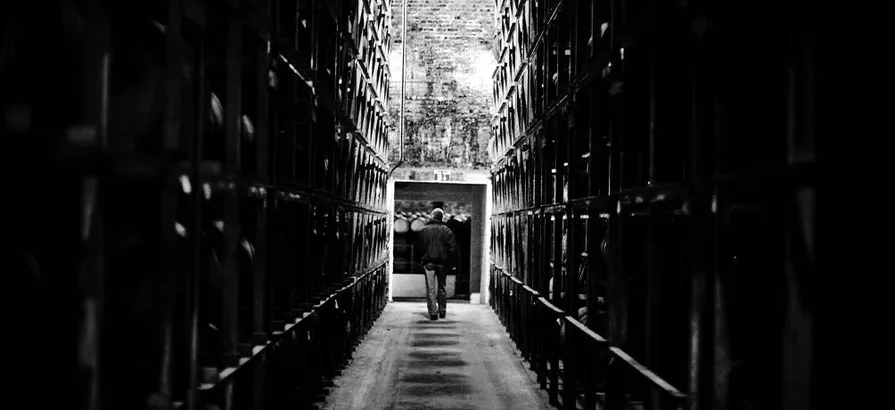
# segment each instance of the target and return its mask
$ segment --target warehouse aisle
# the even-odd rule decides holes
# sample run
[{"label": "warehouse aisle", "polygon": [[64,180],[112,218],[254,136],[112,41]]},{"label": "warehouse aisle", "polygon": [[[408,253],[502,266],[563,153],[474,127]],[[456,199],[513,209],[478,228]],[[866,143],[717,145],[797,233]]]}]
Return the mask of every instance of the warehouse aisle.
[{"label": "warehouse aisle", "polygon": [[394,302],[387,306],[373,328],[359,347],[350,366],[335,381],[335,387],[327,399],[324,409],[507,409],[519,410],[548,408],[545,394],[537,388],[534,378],[514,349],[496,315],[485,305],[456,304],[448,306],[447,318],[434,321],[428,320],[425,303]]}]

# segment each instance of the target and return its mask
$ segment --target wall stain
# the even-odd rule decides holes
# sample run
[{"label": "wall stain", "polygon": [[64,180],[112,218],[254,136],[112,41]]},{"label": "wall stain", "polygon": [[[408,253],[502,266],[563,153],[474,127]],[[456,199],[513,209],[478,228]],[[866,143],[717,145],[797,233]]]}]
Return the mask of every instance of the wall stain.
[{"label": "wall stain", "polygon": [[[408,2],[408,41],[406,47],[406,76],[404,161],[406,166],[454,169],[487,169],[491,163],[487,147],[490,135],[492,87],[492,76],[495,65],[493,42],[495,30],[493,19],[495,5],[479,0],[449,0],[437,2]],[[393,26],[394,40],[390,64],[393,76],[391,80],[390,114],[395,125],[389,136],[390,149],[389,160],[395,163],[399,158],[399,139],[401,68],[401,24],[402,12],[400,2],[393,2]]]}]

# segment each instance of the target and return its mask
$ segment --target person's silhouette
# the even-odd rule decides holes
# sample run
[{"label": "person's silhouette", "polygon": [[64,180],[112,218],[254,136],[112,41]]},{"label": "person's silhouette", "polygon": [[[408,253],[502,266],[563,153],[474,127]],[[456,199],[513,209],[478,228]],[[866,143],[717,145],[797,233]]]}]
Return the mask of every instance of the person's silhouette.
[{"label": "person's silhouette", "polygon": [[459,256],[454,233],[443,223],[444,213],[439,207],[432,211],[432,220],[419,233],[420,261],[425,269],[427,293],[427,306],[431,321],[439,317],[444,318],[446,314],[446,294],[445,285],[447,272],[455,267]]}]

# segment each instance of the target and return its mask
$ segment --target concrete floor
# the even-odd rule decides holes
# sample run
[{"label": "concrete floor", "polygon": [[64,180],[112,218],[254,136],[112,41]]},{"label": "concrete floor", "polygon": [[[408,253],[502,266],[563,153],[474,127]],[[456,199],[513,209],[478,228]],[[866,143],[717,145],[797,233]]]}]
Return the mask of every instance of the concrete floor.
[{"label": "concrete floor", "polygon": [[534,377],[515,350],[497,317],[486,305],[448,304],[447,318],[430,322],[424,303],[394,302],[389,304],[357,350],[351,364],[335,382],[336,386],[328,397],[324,409],[510,409],[514,410],[549,409],[545,393],[539,390]]}]

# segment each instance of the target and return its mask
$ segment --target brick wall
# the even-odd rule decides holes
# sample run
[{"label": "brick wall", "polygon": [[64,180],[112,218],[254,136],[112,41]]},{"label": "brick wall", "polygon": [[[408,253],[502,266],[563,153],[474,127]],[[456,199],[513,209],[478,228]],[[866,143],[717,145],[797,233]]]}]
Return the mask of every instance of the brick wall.
[{"label": "brick wall", "polygon": [[[492,0],[407,0],[408,14],[406,55],[405,142],[405,164],[413,166],[484,169],[489,163],[487,148],[491,110],[490,103],[493,71],[495,64],[492,46],[494,32],[494,5]],[[393,0],[393,40],[390,64],[392,72],[390,110],[396,126],[390,136],[390,159],[395,162],[399,156],[399,135],[401,74],[402,4],[401,0]]]}]

